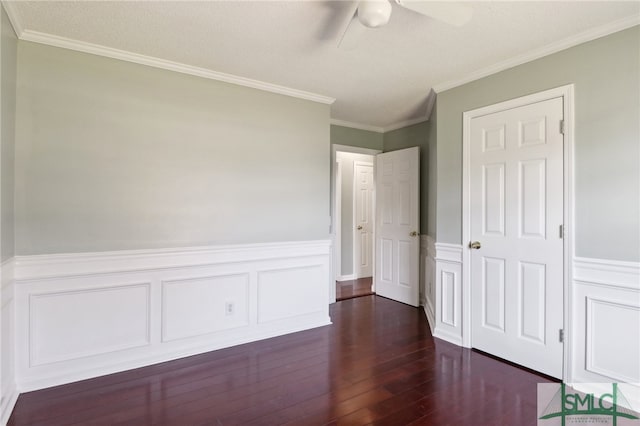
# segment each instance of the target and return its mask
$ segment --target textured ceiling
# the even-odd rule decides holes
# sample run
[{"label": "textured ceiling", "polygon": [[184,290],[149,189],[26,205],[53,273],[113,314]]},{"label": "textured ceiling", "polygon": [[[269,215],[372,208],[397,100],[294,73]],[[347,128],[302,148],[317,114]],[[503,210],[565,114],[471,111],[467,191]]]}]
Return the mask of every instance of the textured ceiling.
[{"label": "textured ceiling", "polygon": [[13,16],[24,30],[40,32],[262,81],[335,98],[330,112],[334,119],[383,128],[402,122],[424,117],[427,109],[427,96],[432,87],[464,77],[479,70],[593,29],[640,14],[640,2],[559,2],[466,2],[474,11],[473,20],[462,28],[452,27],[394,5],[389,25],[378,29],[365,29],[338,49],[337,38],[353,3],[346,1],[215,1],[181,2],[156,1],[116,2],[77,1],[71,2],[41,1],[12,3]]}]

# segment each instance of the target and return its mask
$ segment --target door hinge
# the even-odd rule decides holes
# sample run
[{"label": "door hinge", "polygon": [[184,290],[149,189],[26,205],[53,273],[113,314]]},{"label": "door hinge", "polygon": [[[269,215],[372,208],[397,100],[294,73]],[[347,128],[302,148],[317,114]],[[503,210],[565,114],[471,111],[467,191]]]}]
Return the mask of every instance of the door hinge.
[{"label": "door hinge", "polygon": [[564,227],[561,223],[561,225],[559,225],[559,238],[562,239],[563,239],[564,235]]},{"label": "door hinge", "polygon": [[565,133],[565,122],[564,120],[560,120],[559,127],[560,133],[564,135]]},{"label": "door hinge", "polygon": [[559,329],[559,342],[563,342],[564,340],[564,331],[563,329]]}]

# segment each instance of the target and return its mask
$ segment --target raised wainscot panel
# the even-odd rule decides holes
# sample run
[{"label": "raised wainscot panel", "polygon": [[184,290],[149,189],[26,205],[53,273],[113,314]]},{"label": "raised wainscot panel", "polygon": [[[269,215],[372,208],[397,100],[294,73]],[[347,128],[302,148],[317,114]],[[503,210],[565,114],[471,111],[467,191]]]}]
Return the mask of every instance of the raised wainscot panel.
[{"label": "raised wainscot panel", "polygon": [[232,329],[249,325],[249,273],[201,277],[162,281],[162,341],[166,342],[174,340],[203,335],[220,331]]},{"label": "raised wainscot panel", "polygon": [[640,342],[637,337],[640,333],[640,291],[621,287],[614,285],[609,286],[578,281],[574,281],[572,340],[572,380],[576,382],[617,382],[640,383]]},{"label": "raised wainscot panel", "polygon": [[[594,373],[613,378],[625,382],[640,383],[640,344],[638,337],[640,318],[640,306],[602,298],[587,297],[586,349],[586,369]],[[636,333],[634,338],[630,331]]]},{"label": "raised wainscot panel", "polygon": [[149,314],[150,292],[150,282],[122,286],[50,293],[32,294],[29,298],[30,365],[35,366],[138,347],[149,344],[150,318]]},{"label": "raised wainscot panel", "polygon": [[455,273],[451,271],[441,271],[442,298],[441,311],[441,323],[455,327],[457,326],[456,321],[457,302],[456,279]]},{"label": "raised wainscot panel", "polygon": [[258,323],[265,323],[308,314],[326,311],[327,304],[324,265],[308,265],[296,267],[258,271]]}]

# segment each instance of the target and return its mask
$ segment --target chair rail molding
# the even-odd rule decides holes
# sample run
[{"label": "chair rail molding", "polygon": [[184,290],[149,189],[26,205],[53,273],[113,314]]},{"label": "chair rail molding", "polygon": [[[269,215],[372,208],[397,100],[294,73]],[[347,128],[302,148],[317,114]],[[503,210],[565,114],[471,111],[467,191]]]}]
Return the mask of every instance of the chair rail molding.
[{"label": "chair rail molding", "polygon": [[18,391],[24,392],[117,372],[262,339],[330,324],[328,309],[331,266],[331,240],[308,241],[90,253],[18,256],[15,261],[15,303],[16,381]]}]

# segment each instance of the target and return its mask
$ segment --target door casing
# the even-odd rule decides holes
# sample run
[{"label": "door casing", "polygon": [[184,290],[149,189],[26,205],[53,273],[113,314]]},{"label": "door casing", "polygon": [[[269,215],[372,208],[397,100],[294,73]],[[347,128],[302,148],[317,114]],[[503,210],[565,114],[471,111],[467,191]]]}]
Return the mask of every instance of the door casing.
[{"label": "door casing", "polygon": [[[331,163],[333,166],[333,171],[331,175],[331,192],[330,231],[332,242],[331,269],[329,288],[329,303],[336,303],[336,287],[335,283],[336,279],[340,274],[341,262],[341,246],[340,242],[341,234],[340,207],[341,207],[339,198],[341,194],[339,186],[337,184],[341,172],[340,165],[336,162],[337,152],[344,152],[371,155],[374,156],[383,151],[380,150],[356,147],[345,145],[331,144]],[[374,174],[374,188],[375,186],[375,172]]]},{"label": "door casing", "polygon": [[470,166],[471,162],[470,151],[470,138],[471,122],[473,118],[559,97],[563,97],[564,133],[564,158],[563,162],[564,178],[563,184],[564,230],[563,286],[564,300],[563,327],[564,331],[563,348],[563,378],[565,382],[571,382],[570,366],[571,352],[571,304],[572,260],[574,256],[574,181],[573,176],[574,164],[574,85],[571,84],[472,110],[463,113],[463,165],[462,244],[462,344],[466,347],[472,347],[471,330],[471,291],[470,250],[467,246],[470,240],[471,225],[470,180]]}]

